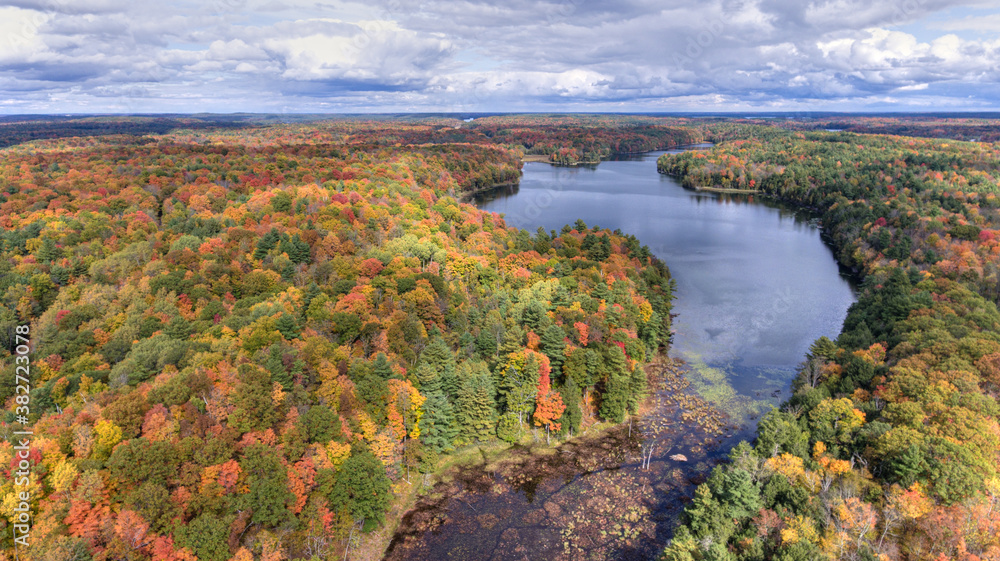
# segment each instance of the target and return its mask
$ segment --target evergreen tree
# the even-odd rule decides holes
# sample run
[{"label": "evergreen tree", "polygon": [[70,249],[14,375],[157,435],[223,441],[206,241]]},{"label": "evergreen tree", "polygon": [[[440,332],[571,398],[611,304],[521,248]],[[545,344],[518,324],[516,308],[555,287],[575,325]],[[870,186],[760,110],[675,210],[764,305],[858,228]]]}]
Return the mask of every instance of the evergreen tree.
[{"label": "evergreen tree", "polygon": [[423,407],[425,413],[420,423],[421,431],[421,438],[426,446],[439,453],[453,449],[453,442],[458,433],[453,406],[442,392],[437,389],[424,394],[427,399]]},{"label": "evergreen tree", "polygon": [[517,415],[520,422],[525,422],[534,409],[539,377],[539,365],[533,353],[527,360],[523,369],[512,365],[504,370],[500,381],[499,392],[501,396],[501,404],[507,412]]},{"label": "evergreen tree", "polygon": [[561,368],[565,360],[564,350],[566,345],[564,338],[566,338],[562,328],[553,324],[543,330],[540,337],[539,348],[549,359],[553,377],[557,379],[561,377],[562,372]]},{"label": "evergreen tree", "polygon": [[563,414],[560,432],[562,434],[576,433],[579,431],[582,419],[582,411],[580,407],[582,396],[582,391],[572,379],[567,377],[563,385],[556,388],[562,397],[562,401],[566,407]]},{"label": "evergreen tree", "polygon": [[[231,553],[227,544],[227,539],[234,516],[219,517],[212,513],[206,512],[186,524],[179,525],[176,533],[179,546],[189,549],[196,555],[198,560],[211,561],[226,561],[231,558]],[[83,559],[90,559],[89,553],[86,557],[79,557]]]},{"label": "evergreen tree", "polygon": [[264,258],[269,252],[277,246],[280,240],[280,235],[276,229],[272,228],[268,233],[261,237],[253,255],[255,259],[260,260]]},{"label": "evergreen tree", "polygon": [[456,363],[454,355],[448,345],[441,336],[439,332],[435,330],[427,346],[421,354],[421,362],[438,373],[440,388],[447,396],[453,399],[458,395],[459,383],[455,373]]},{"label": "evergreen tree", "polygon": [[295,234],[290,243],[290,251],[288,253],[289,257],[293,263],[300,264],[310,263],[311,259],[310,247],[308,243],[301,239],[300,234]]},{"label": "evergreen tree", "polygon": [[497,436],[502,440],[509,443],[513,443],[517,442],[521,434],[521,424],[517,416],[512,413],[506,413],[500,416],[497,425]]},{"label": "evergreen tree", "polygon": [[604,390],[601,396],[601,403],[599,412],[602,418],[618,424],[624,420],[630,397],[631,378],[624,353],[618,346],[612,345],[607,348],[605,359],[607,373],[607,377],[604,382]]},{"label": "evergreen tree", "polygon": [[293,382],[292,376],[284,364],[283,355],[281,345],[277,344],[271,346],[267,353],[266,358],[262,364],[271,374],[271,381],[280,383],[285,391],[292,389]]},{"label": "evergreen tree", "polygon": [[591,293],[591,297],[598,302],[603,300],[609,305],[614,303],[612,292],[608,288],[606,284],[602,281],[598,281]]},{"label": "evergreen tree", "polygon": [[571,379],[579,388],[584,389],[591,387],[597,383],[601,373],[604,369],[603,360],[601,354],[594,349],[586,348],[580,348],[574,350],[566,359],[563,369],[566,378]]},{"label": "evergreen tree", "polygon": [[493,334],[489,331],[483,328],[475,338],[474,344],[477,353],[482,359],[486,360],[493,359],[496,355],[498,347],[497,342]]},{"label": "evergreen tree", "polygon": [[367,447],[358,447],[344,463],[339,471],[329,497],[331,505],[335,507],[347,507],[355,518],[361,518],[381,525],[391,500],[391,483],[382,464]]},{"label": "evergreen tree", "polygon": [[56,245],[55,241],[50,238],[45,238],[41,246],[38,251],[38,260],[49,263],[61,257],[62,252]]},{"label": "evergreen tree", "polygon": [[537,334],[541,330],[543,326],[548,321],[546,306],[538,300],[533,298],[526,305],[522,313],[522,323]]},{"label": "evergreen tree", "polygon": [[458,394],[456,417],[457,417],[461,434],[466,440],[471,441],[478,439],[486,440],[492,437],[496,425],[495,390],[492,380],[484,364],[480,362],[474,363],[464,362],[460,367],[460,386]]},{"label": "evergreen tree", "polygon": [[295,319],[291,314],[283,313],[274,324],[276,328],[286,340],[290,340],[298,338],[300,333],[300,329]]},{"label": "evergreen tree", "polygon": [[413,376],[419,385],[419,389],[422,394],[427,395],[432,392],[441,391],[441,381],[439,372],[426,363],[420,363],[414,370]]},{"label": "evergreen tree", "polygon": [[187,340],[194,331],[194,330],[190,322],[179,315],[172,317],[164,330],[166,335],[174,339],[181,340]]},{"label": "evergreen tree", "polygon": [[387,357],[384,353],[378,353],[372,365],[372,374],[381,380],[385,381],[396,376]]},{"label": "evergreen tree", "polygon": [[522,350],[525,343],[526,333],[524,329],[516,325],[506,331],[504,338],[499,350],[499,355],[502,357]]},{"label": "evergreen tree", "polygon": [[329,408],[322,405],[313,405],[309,409],[302,417],[302,425],[305,430],[309,442],[325,444],[331,440],[341,438],[342,434],[342,428],[341,421],[338,415]]},{"label": "evergreen tree", "polygon": [[632,369],[629,378],[629,384],[628,407],[629,412],[634,414],[638,412],[639,405],[645,397],[647,389],[647,381],[645,372],[642,368],[638,366]]},{"label": "evergreen tree", "polygon": [[752,476],[744,469],[734,468],[726,471],[719,481],[717,496],[720,503],[726,507],[727,513],[730,518],[743,519],[757,514],[761,507],[760,494],[759,489],[753,482]]}]

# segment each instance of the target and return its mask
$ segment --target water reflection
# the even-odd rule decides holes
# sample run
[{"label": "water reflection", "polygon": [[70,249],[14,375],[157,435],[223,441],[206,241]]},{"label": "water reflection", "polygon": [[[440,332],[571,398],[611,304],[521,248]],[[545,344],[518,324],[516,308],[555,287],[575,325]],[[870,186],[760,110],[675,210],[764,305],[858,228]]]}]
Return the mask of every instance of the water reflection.
[{"label": "water reflection", "polygon": [[[572,440],[549,454],[514,451],[504,463],[483,454],[483,464],[452,471],[405,516],[385,557],[389,561],[416,559],[564,560],[591,559],[652,559],[669,537],[685,498],[739,439],[750,435],[753,420],[769,405],[787,396],[788,384],[810,343],[820,335],[836,336],[854,296],[851,285],[822,241],[815,217],[752,195],[699,193],[685,190],[674,179],[657,174],[654,154],[624,157],[592,167],[560,168],[541,163],[526,163],[520,186],[504,187],[479,197],[475,203],[485,210],[505,213],[508,223],[534,231],[539,227],[557,231],[577,220],[634,234],[668,264],[677,284],[672,355],[683,357],[693,369],[682,378],[676,365],[664,366],[665,380],[653,394],[653,406],[631,426],[621,426],[595,440]],[[688,381],[698,393],[744,422],[744,433],[702,400],[685,392]],[[652,449],[650,469],[640,468],[642,452]]]},{"label": "water reflection", "polygon": [[534,232],[538,227],[557,231],[581,218],[585,223],[634,234],[668,265],[677,283],[674,354],[711,368],[721,369],[724,381],[743,397],[775,404],[774,391],[785,391],[810,343],[821,335],[835,337],[854,297],[849,276],[839,268],[829,247],[823,243],[816,217],[808,212],[791,208],[760,195],[699,192],[683,189],[675,179],[655,172],[658,153],[623,156],[595,167],[558,167],[542,163],[526,163],[520,185],[501,188],[474,201],[481,209],[503,213],[508,223]]}]

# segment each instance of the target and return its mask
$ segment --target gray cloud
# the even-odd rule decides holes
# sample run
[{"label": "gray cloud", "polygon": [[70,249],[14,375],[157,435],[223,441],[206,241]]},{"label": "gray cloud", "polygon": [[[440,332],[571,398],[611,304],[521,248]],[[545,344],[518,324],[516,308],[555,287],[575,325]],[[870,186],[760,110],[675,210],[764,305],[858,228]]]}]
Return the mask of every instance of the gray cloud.
[{"label": "gray cloud", "polygon": [[198,111],[515,110],[742,110],[758,108],[862,109],[893,104],[923,108],[933,99],[943,107],[995,108],[1000,41],[949,34],[966,30],[984,32],[1000,30],[1000,14],[958,18],[928,26],[942,33],[927,42],[896,29],[952,7],[990,7],[990,1],[894,0],[887,2],[852,0],[709,0],[705,2],[628,0],[612,4],[590,0],[332,1],[216,0],[162,3],[107,0],[14,0],[0,6],[0,112]]}]

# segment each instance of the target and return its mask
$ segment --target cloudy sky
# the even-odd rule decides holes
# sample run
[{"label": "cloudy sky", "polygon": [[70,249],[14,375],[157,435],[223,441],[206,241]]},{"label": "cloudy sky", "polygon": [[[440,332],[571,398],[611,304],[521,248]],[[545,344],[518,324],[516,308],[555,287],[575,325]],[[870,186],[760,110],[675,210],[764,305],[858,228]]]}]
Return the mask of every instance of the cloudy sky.
[{"label": "cloudy sky", "polygon": [[0,113],[262,112],[557,111],[999,110],[1000,102],[1000,8],[997,1],[957,2],[946,0],[620,0],[367,0],[363,1],[205,0],[188,2],[135,0],[17,0],[0,2]]}]

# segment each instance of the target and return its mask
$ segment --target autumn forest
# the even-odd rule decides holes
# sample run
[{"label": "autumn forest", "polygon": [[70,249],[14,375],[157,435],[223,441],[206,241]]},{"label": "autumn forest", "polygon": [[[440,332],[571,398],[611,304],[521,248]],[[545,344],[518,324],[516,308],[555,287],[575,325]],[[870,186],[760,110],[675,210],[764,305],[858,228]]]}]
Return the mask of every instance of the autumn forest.
[{"label": "autumn forest", "polygon": [[[731,191],[815,212],[837,260],[857,277],[860,289],[838,336],[814,341],[785,400],[758,420],[754,442],[739,443],[697,486],[667,539],[658,545],[663,560],[1000,559],[1000,146],[1000,121],[985,118],[852,116],[788,119],[533,114],[485,116],[467,122],[452,116],[304,117],[284,120],[266,115],[0,119],[0,402],[0,470],[0,560],[121,560],[210,561],[378,559],[414,498],[480,446],[537,446],[555,454],[565,442],[625,426],[649,410],[652,364],[670,357],[675,286],[666,263],[631,233],[575,222],[556,230],[523,231],[469,203],[474,194],[518,183],[525,159],[565,166],[594,165],[613,156],[711,142],[711,149],[661,155],[656,168],[691,189]],[[19,539],[24,512],[30,512],[30,546]]]}]

